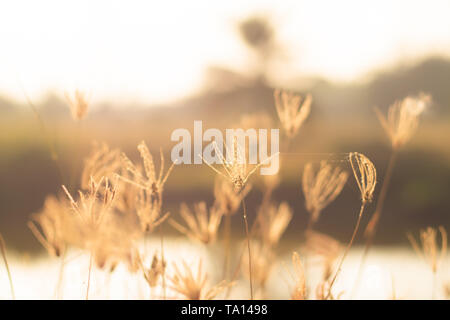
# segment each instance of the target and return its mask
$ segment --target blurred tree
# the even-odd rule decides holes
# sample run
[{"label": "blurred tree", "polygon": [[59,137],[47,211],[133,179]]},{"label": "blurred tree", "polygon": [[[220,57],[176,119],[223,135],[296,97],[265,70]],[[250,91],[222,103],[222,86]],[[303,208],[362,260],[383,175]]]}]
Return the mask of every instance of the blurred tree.
[{"label": "blurred tree", "polygon": [[238,26],[240,35],[245,44],[256,53],[258,58],[257,73],[258,77],[265,79],[268,71],[269,65],[279,49],[276,43],[276,35],[272,24],[268,18],[261,16],[252,16],[240,22]]}]

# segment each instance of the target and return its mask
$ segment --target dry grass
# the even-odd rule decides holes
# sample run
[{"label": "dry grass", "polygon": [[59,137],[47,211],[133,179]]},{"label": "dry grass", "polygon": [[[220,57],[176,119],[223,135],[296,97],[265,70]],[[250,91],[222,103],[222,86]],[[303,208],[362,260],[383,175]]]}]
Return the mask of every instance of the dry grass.
[{"label": "dry grass", "polygon": [[[261,190],[262,198],[259,206],[246,208],[246,196],[257,189],[251,187],[250,180],[262,163],[249,167],[246,155],[235,139],[224,155],[216,151],[223,163],[222,169],[207,163],[217,175],[214,187],[214,200],[212,204],[202,201],[193,204],[181,203],[179,214],[183,221],[177,221],[177,216],[166,211],[164,204],[164,189],[175,163],[165,170],[165,159],[161,149],[158,168],[146,143],[142,142],[137,146],[141,161],[136,163],[118,149],[112,149],[104,143],[94,143],[91,153],[86,157],[77,192],[73,191],[70,185],[63,184],[61,194],[48,196],[41,211],[32,215],[28,225],[36,238],[51,256],[61,258],[61,267],[56,292],[60,291],[64,266],[71,262],[64,258],[69,249],[74,248],[90,259],[85,294],[89,298],[92,274],[98,269],[112,275],[119,264],[125,265],[129,273],[136,275],[152,290],[160,290],[152,298],[177,298],[197,300],[228,296],[240,278],[249,280],[250,298],[271,298],[267,285],[279,261],[279,245],[294,216],[303,212],[294,212],[289,202],[277,202],[272,198],[282,179],[277,175],[264,177]],[[341,295],[334,287],[357,236],[366,207],[376,198],[377,170],[370,159],[358,152],[351,152],[337,165],[330,161],[310,162],[305,165],[301,182],[310,223],[298,233],[298,245],[306,250],[292,253],[293,272],[289,284],[289,296],[298,300],[312,298],[314,292],[317,299],[338,299]],[[351,168],[359,193],[359,212],[350,239],[345,246],[328,235],[312,230],[324,209],[332,204],[347,183],[349,175],[343,166]],[[210,276],[204,272],[200,258],[196,270],[179,256],[169,262],[164,255],[164,228],[168,223],[191,241],[200,243],[204,249],[216,254],[223,253],[224,262],[222,278],[216,276],[215,285],[209,285]],[[410,140],[418,124],[418,117],[430,102],[429,96],[421,95],[395,103],[389,110],[387,118],[378,113],[381,123],[390,138],[393,155]],[[298,95],[278,90],[274,92],[276,112],[288,140],[293,138],[310,113],[312,101],[310,94],[304,100]],[[437,231],[431,227],[421,232],[421,245],[409,234],[413,248],[430,266],[434,279],[446,254],[447,236],[444,228],[440,226],[441,248],[437,245]],[[377,207],[366,229],[366,236],[374,237],[396,156],[389,163],[377,202]],[[312,288],[306,270],[306,256],[320,257],[323,270],[319,283]],[[83,120],[88,109],[88,101],[81,92],[76,91],[74,97],[68,99],[75,120]],[[237,212],[242,212],[246,242],[242,243],[232,239],[231,219]],[[146,237],[160,237],[161,248],[154,252],[138,244],[146,242]],[[13,283],[7,259],[4,241],[0,235],[0,247],[10,281],[12,297],[14,297]],[[255,121],[269,123],[266,115],[263,120],[250,116],[244,119],[247,126],[252,126]],[[254,214],[253,225],[249,225],[248,214]],[[232,263],[235,273],[230,273]],[[232,242],[240,244],[233,247]]]}]

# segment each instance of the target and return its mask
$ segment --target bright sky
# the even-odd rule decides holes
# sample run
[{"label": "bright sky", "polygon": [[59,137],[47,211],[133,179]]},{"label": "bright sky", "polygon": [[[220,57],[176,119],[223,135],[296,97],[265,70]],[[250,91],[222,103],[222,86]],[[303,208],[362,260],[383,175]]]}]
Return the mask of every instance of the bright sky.
[{"label": "bright sky", "polygon": [[450,55],[450,0],[395,0],[361,1],[355,0],[275,1],[172,1],[132,1],[128,0],[82,1],[43,0],[37,1],[14,0],[0,2],[0,93],[19,98],[23,96],[21,85],[35,98],[49,90],[63,91],[79,88],[92,92],[94,100],[120,101],[138,101],[148,103],[168,102],[185,96],[202,85],[205,66],[217,64],[248,73],[252,59],[245,47],[236,36],[236,22],[253,13],[269,13],[277,25],[280,40],[289,51],[292,59],[288,65],[281,65],[276,78],[281,80],[300,75],[320,75],[336,80],[354,81],[376,67],[419,58],[431,53]]}]

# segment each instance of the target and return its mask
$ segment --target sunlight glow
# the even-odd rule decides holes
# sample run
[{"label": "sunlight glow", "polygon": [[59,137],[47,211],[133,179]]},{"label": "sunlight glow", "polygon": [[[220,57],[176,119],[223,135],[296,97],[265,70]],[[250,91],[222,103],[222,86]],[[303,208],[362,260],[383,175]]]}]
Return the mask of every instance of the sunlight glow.
[{"label": "sunlight glow", "polygon": [[39,95],[50,89],[60,91],[80,87],[93,92],[96,100],[119,102],[128,100],[155,103],[177,100],[198,90],[204,83],[203,72],[208,65],[221,65],[248,74],[252,58],[236,32],[236,22],[256,12],[269,13],[277,28],[279,40],[288,51],[289,61],[279,65],[273,75],[274,81],[286,81],[299,75],[320,75],[336,80],[354,80],[377,67],[418,58],[428,54],[450,54],[450,2],[445,0],[421,1],[380,1],[368,3],[354,0],[338,1],[264,1],[222,2],[196,1],[184,2],[171,0],[162,2],[132,1],[57,1],[53,0],[33,1],[20,0],[4,2],[0,5],[0,39],[2,46],[0,53],[0,93],[18,97],[22,97],[21,84],[33,95]]}]

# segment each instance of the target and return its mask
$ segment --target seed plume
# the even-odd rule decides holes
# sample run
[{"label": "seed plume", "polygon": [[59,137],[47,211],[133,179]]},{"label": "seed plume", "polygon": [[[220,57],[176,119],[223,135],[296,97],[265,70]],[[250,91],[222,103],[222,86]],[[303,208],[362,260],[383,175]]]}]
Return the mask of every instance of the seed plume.
[{"label": "seed plume", "polygon": [[161,260],[158,256],[157,254],[154,254],[149,268],[145,267],[142,262],[140,262],[141,268],[143,272],[144,277],[149,286],[153,288],[157,285],[158,281],[162,276],[163,275],[166,268],[166,261]]},{"label": "seed plume", "polygon": [[[51,256],[59,257],[65,249],[66,245],[66,240],[68,237],[68,232],[71,232],[69,225],[69,210],[70,206],[65,199],[59,199],[53,196],[48,196],[45,200],[44,207],[40,212],[32,215],[31,220],[27,223],[36,238]],[[37,225],[39,226],[42,231],[38,229]]]},{"label": "seed plume", "polygon": [[222,219],[223,213],[219,208],[213,206],[208,210],[205,202],[201,202],[194,205],[194,212],[192,212],[186,204],[182,202],[180,209],[180,214],[187,225],[187,227],[185,227],[173,220],[169,220],[170,224],[179,231],[194,240],[207,244],[214,243],[216,239],[218,230]]},{"label": "seed plume", "polygon": [[422,93],[415,97],[410,96],[400,101],[396,101],[393,105],[391,105],[388,111],[387,117],[384,116],[379,109],[375,109],[378,117],[384,129],[388,135],[391,141],[392,147],[395,150],[401,147],[408,142],[416,130],[419,122],[419,117],[431,102],[431,96]]},{"label": "seed plume", "polygon": [[139,188],[137,195],[131,194],[137,197],[135,205],[137,214],[143,231],[151,231],[158,226],[168,218],[170,213],[162,214],[162,195],[164,186],[175,164],[174,162],[164,175],[164,156],[162,150],[160,150],[160,168],[157,175],[152,155],[144,141],[137,146],[143,161],[143,170],[141,167],[134,165],[132,161],[122,152],[122,166],[127,173],[124,173],[119,176],[121,180]]},{"label": "seed plume", "polygon": [[410,233],[407,234],[409,240],[412,246],[415,251],[430,267],[433,273],[436,273],[440,265],[444,259],[446,254],[447,246],[447,234],[445,230],[441,225],[438,227],[441,237],[441,246],[440,251],[437,241],[437,230],[431,227],[420,231],[420,245]]},{"label": "seed plume", "polygon": [[317,221],[322,210],[339,195],[348,178],[348,173],[339,167],[334,167],[330,164],[322,160],[319,170],[315,170],[312,163],[307,163],[305,166],[302,181],[302,186],[306,203],[306,207],[311,216],[310,217],[310,223],[313,224]]},{"label": "seed plume", "polygon": [[356,181],[358,186],[361,193],[361,198],[363,203],[371,202],[373,198],[373,194],[375,189],[376,183],[376,171],[375,167],[371,161],[367,157],[360,153],[354,152],[349,154],[349,159],[353,172]]},{"label": "seed plume", "polygon": [[198,266],[196,276],[186,262],[182,260],[182,269],[179,268],[177,264],[173,263],[174,274],[168,277],[170,284],[169,288],[182,295],[183,298],[189,300],[212,300],[225,289],[231,285],[225,281],[221,281],[221,282],[212,287],[207,287],[208,275],[202,271],[202,262],[200,259]]},{"label": "seed plume", "polygon": [[282,235],[291,221],[293,215],[290,206],[286,202],[282,202],[278,207],[272,204],[265,210],[262,211],[262,214],[258,215],[258,220],[260,228],[261,235],[265,243],[270,246],[275,246],[279,241]]},{"label": "seed plume", "polygon": [[308,116],[310,112],[312,100],[312,96],[308,94],[303,100],[301,96],[290,92],[276,89],[274,92],[275,105],[278,116],[281,124],[287,136],[291,138],[296,135],[299,129]]},{"label": "seed plume", "polygon": [[111,180],[113,176],[119,169],[121,167],[120,152],[118,149],[110,149],[106,143],[102,143],[94,142],[93,145],[92,150],[88,157],[84,160],[84,164],[81,181],[81,187],[86,190],[89,186],[89,183],[92,176],[96,181],[102,177],[106,177]]},{"label": "seed plume", "polygon": [[224,169],[224,172],[220,171],[207,162],[204,162],[218,174],[227,179],[233,186],[236,192],[241,192],[247,183],[251,175],[262,165],[271,159],[270,157],[259,163],[254,166],[253,168],[249,169],[247,165],[247,157],[245,151],[237,140],[237,137],[234,137],[231,147],[227,145],[226,148],[226,156],[223,155],[215,144],[215,150],[219,157]]}]

